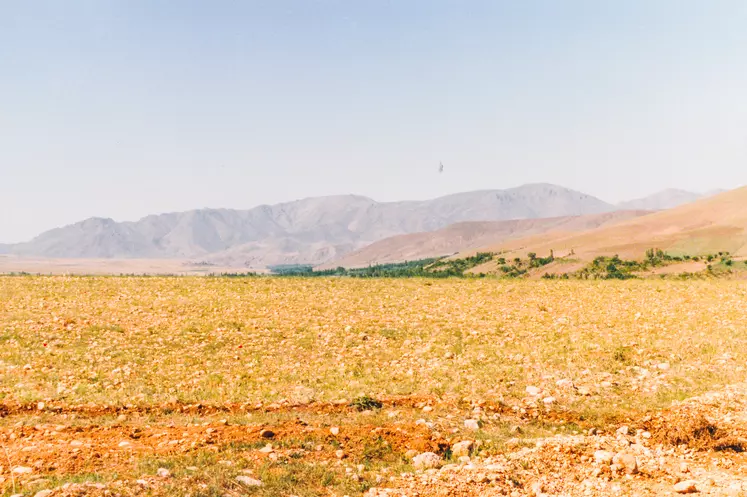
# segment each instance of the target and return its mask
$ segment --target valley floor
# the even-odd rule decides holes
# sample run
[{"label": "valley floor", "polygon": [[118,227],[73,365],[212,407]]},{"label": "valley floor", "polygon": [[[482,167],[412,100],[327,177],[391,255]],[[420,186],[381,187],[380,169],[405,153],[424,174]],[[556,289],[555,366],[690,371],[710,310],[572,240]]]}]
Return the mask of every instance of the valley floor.
[{"label": "valley floor", "polygon": [[510,282],[494,280],[412,280],[0,277],[0,495],[72,496],[77,495],[445,496],[512,495],[672,495],[682,492],[735,496],[747,494],[747,330],[746,285],[738,281]]}]

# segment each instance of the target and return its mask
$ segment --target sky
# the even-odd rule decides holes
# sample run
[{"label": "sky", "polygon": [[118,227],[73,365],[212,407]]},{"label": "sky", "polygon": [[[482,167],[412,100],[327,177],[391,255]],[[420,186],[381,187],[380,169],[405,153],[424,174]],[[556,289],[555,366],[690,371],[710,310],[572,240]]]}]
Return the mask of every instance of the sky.
[{"label": "sky", "polygon": [[245,208],[312,196],[355,193],[383,201],[430,198],[462,191],[509,188],[527,183],[557,183],[616,203],[670,187],[701,191],[747,184],[747,3],[743,0],[520,0],[72,0],[0,0],[0,242],[22,242],[45,230],[95,216],[132,221],[149,214],[207,207]]}]

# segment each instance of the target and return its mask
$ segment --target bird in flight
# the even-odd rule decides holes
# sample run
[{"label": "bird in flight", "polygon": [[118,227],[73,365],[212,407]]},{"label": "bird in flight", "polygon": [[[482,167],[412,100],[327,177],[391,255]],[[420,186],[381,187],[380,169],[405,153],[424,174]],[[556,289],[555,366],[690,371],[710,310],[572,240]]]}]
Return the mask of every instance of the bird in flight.
[{"label": "bird in flight", "polygon": [[439,169],[439,173],[443,173],[444,169],[444,167],[442,163],[443,162],[440,162]]}]

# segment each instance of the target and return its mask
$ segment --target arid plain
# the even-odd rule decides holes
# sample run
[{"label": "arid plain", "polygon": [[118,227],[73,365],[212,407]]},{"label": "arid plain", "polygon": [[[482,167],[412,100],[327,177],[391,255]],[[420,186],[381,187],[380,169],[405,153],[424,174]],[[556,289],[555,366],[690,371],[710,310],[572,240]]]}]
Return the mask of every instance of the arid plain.
[{"label": "arid plain", "polygon": [[261,495],[662,495],[693,491],[714,495],[743,495],[747,488],[746,436],[747,378],[747,285],[737,281],[549,281],[283,278],[45,277],[18,276],[0,278],[0,491],[4,495]]}]

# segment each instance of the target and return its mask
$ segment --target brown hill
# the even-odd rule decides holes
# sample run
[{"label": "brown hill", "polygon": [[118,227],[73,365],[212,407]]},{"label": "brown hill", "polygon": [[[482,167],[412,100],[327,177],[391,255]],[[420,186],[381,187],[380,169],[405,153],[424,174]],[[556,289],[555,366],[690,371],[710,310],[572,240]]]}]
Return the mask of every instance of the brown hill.
[{"label": "brown hill", "polygon": [[321,269],[341,266],[349,268],[451,255],[460,252],[469,251],[485,245],[498,244],[508,240],[549,232],[568,234],[617,223],[646,214],[649,211],[617,211],[593,215],[499,221],[467,222],[456,223],[439,230],[390,237],[371,244],[342,258],[319,267]]},{"label": "brown hill", "polygon": [[578,234],[547,233],[536,236],[484,245],[471,251],[462,251],[461,256],[477,251],[504,251],[521,255],[532,252],[542,255],[553,250],[556,256],[562,256],[573,252],[575,258],[585,260],[601,255],[617,255],[630,259],[640,259],[648,248],[656,247],[675,255],[695,255],[727,251],[736,256],[747,256],[747,186],[674,208],[625,221],[612,226],[603,226]]}]

